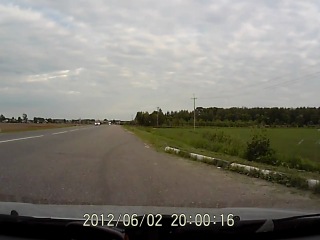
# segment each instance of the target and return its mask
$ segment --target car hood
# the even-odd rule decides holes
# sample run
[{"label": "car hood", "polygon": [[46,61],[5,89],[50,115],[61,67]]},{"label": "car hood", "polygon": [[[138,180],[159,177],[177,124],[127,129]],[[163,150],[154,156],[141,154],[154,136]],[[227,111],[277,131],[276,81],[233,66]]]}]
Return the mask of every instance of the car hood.
[{"label": "car hood", "polygon": [[99,215],[103,213],[106,217],[109,214],[113,214],[116,219],[121,215],[128,214],[135,214],[139,215],[148,214],[155,214],[170,215],[175,213],[178,214],[186,214],[189,216],[194,216],[197,214],[208,214],[218,216],[222,214],[226,215],[231,214],[239,216],[241,220],[254,220],[273,219],[289,217],[300,215],[315,213],[303,210],[272,209],[268,208],[196,208],[174,207],[164,207],[142,206],[126,206],[104,205],[58,205],[36,204],[25,203],[7,202],[0,202],[0,214],[10,214],[13,209],[21,216],[45,217],[67,219],[84,219],[84,214],[95,214]]}]

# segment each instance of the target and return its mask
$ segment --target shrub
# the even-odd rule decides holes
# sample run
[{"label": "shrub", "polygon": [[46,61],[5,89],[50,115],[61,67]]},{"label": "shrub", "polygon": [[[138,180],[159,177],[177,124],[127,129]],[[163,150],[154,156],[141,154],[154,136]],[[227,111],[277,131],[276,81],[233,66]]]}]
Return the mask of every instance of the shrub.
[{"label": "shrub", "polygon": [[302,163],[302,159],[298,157],[294,156],[295,157],[290,158],[288,162],[288,166],[291,168],[301,169]]},{"label": "shrub", "polygon": [[271,148],[270,144],[270,140],[264,135],[258,134],[254,134],[250,142],[247,142],[247,146],[245,154],[245,157],[250,161],[255,161],[270,164],[276,165],[277,163],[275,155],[275,151]]}]

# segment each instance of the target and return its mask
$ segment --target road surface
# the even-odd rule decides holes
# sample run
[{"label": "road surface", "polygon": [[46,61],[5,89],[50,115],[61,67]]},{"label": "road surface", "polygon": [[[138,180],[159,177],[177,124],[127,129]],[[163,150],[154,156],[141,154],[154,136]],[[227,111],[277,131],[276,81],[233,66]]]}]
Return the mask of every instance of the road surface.
[{"label": "road surface", "polygon": [[169,154],[156,152],[141,140],[120,126],[115,125],[107,126],[93,126],[77,127],[5,134],[0,134],[0,201],[7,201],[34,203],[67,204],[86,204],[136,206],[212,207],[263,207],[297,209],[320,209],[320,200],[311,194],[235,173],[222,170],[212,166],[180,158]]}]

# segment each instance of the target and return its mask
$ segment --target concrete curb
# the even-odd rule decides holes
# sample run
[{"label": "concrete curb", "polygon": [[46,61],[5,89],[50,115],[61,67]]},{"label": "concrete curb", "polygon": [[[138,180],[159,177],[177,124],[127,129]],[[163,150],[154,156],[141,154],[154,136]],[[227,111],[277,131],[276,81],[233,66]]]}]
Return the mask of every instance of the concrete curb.
[{"label": "concrete curb", "polygon": [[224,168],[230,165],[230,162],[228,161],[217,158],[215,158],[194,153],[189,153],[185,151],[179,150],[181,149],[174,148],[167,146],[166,148],[165,146],[165,151],[168,152],[180,155],[184,157],[188,157],[195,160],[209,164],[219,166],[217,167],[222,167]]},{"label": "concrete curb", "polygon": [[[188,157],[195,160],[209,164],[217,166],[217,167],[228,168],[232,170],[240,169],[248,173],[256,171],[257,173],[261,173],[266,177],[272,175],[276,175],[289,178],[287,174],[280,172],[273,171],[259,168],[247,165],[242,164],[234,163],[224,160],[207,156],[199,154],[186,152],[176,148],[173,148],[168,146],[166,147],[165,148],[165,152],[172,153],[179,155],[183,157]],[[314,188],[318,185],[320,184],[320,181],[315,179],[305,179],[309,189],[313,189]]]}]

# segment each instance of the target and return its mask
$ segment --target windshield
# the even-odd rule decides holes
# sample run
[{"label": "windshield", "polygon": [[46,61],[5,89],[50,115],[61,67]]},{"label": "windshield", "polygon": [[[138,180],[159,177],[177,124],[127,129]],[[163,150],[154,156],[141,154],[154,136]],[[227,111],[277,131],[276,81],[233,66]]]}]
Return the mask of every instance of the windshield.
[{"label": "windshield", "polygon": [[191,0],[135,1],[13,1],[1,0],[0,8],[0,202],[58,205],[81,205],[137,207],[142,211],[154,207],[205,208],[215,209],[228,208],[262,208],[309,211],[317,212],[320,208],[320,145],[319,66],[320,38],[319,3],[314,1],[195,1]]}]

